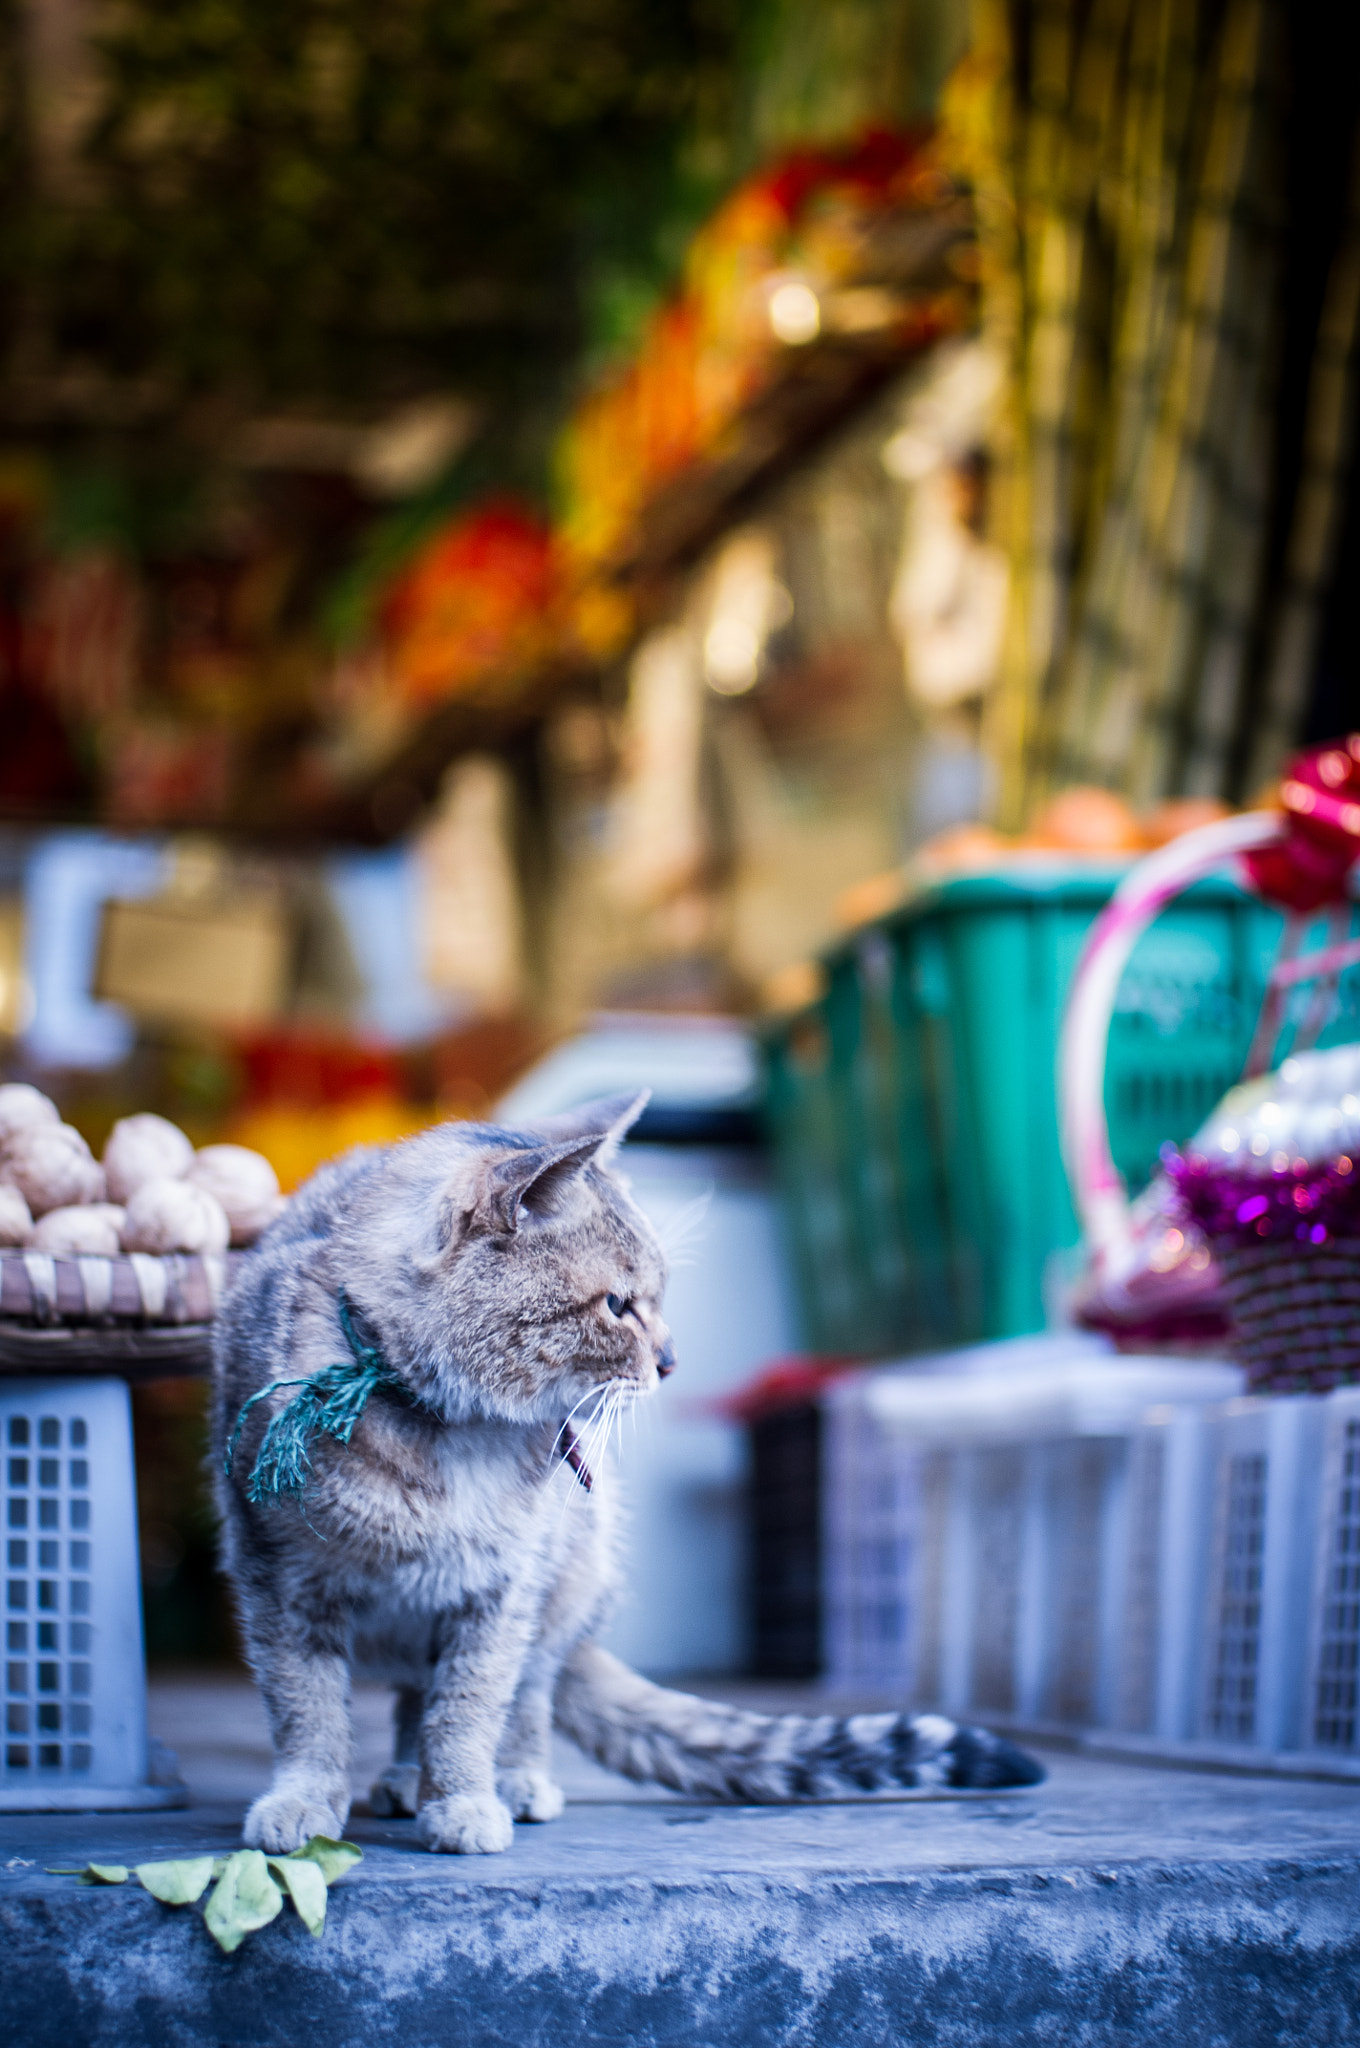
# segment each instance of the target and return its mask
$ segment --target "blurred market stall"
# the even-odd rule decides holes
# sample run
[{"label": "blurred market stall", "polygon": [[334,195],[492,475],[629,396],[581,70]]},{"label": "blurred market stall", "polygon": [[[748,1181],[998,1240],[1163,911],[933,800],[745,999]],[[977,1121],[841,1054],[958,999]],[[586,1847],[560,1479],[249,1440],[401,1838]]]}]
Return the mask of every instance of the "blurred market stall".
[{"label": "blurred market stall", "polygon": [[[609,1012],[761,1016],[773,1132],[809,1342],[857,1356],[1033,1331],[1062,1310],[1077,1231],[1062,1174],[1052,1091],[1059,1016],[1083,935],[1134,859],[1199,823],[1275,797],[1290,753],[1353,726],[1360,513],[1354,421],[1360,254],[1355,24],[1275,0],[1060,0],[1034,11],[987,0],[765,0],[756,8],[579,0],[551,9],[415,0],[400,28],[349,1],[292,20],[250,1],[117,11],[39,0],[0,23],[15,92],[0,107],[11,228],[0,246],[0,1034],[7,1071],[38,1079],[97,1149],[117,1116],[143,1109],[266,1153],[287,1190],[340,1148],[486,1110],[543,1054]],[[1113,1151],[1135,1188],[1235,1077],[1278,930],[1277,915],[1213,880],[1146,936],[1117,1001],[1108,1066]],[[209,1612],[207,1526],[167,1457],[144,1477],[153,1635]],[[141,1442],[188,1440],[192,1396],[142,1415]],[[1353,976],[1327,1036],[1354,1035]]]},{"label": "blurred market stall", "polygon": [[[440,803],[464,817],[497,777],[509,939],[502,989],[558,1021],[599,1000],[777,1001],[853,886],[890,876],[922,842],[975,819],[1027,827],[1051,793],[1094,782],[1146,809],[1169,797],[1237,803],[1278,770],[1288,748],[1340,709],[1358,278],[1350,170],[1354,107],[1312,9],[1284,15],[1261,0],[1177,12],[1117,0],[1036,22],[980,0],[970,24],[950,9],[785,1],[754,30],[703,28],[683,10],[585,21],[570,112],[546,93],[564,24],[461,25],[435,0],[417,11],[431,81],[417,85],[355,13],[337,15],[329,43],[270,42],[275,127],[251,126],[264,87],[246,9],[218,54],[134,9],[106,47],[53,31],[27,48],[48,99],[69,72],[69,119],[42,117],[25,142],[33,234],[55,253],[41,334],[8,377],[2,503],[10,625],[1,805],[15,818],[250,834],[257,844],[381,841],[405,833]],[[419,208],[396,184],[387,104],[430,143],[425,206],[475,172],[447,113],[503,124],[504,149],[476,160],[482,241],[469,223],[445,257],[487,296],[455,319],[436,289]],[[569,196],[627,160],[649,196],[615,202],[554,316],[504,297],[528,278],[551,299],[561,263],[549,227]],[[291,147],[310,180],[290,200],[294,256],[269,246],[267,275],[315,276],[291,328],[274,310],[229,299]],[[385,278],[377,242],[339,216],[364,194],[412,255],[412,294],[387,345],[336,266]],[[226,126],[187,155],[175,111],[232,82]],[[631,88],[604,62],[600,37],[619,36],[638,64]],[[220,275],[184,238],[195,208],[222,254]],[[129,330],[120,289],[148,289],[140,331]],[[223,166],[240,149],[250,173],[229,203]],[[1127,819],[1096,828],[1107,851],[1137,838]],[[667,108],[644,146],[647,91]],[[893,892],[850,895],[849,921]],[[493,224],[534,200],[509,240]]]}]

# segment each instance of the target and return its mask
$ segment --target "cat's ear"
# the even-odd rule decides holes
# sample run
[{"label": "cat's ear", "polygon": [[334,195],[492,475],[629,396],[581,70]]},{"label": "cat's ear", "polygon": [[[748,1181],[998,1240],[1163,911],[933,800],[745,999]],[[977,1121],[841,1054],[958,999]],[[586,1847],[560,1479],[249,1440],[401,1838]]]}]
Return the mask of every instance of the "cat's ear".
[{"label": "cat's ear", "polygon": [[541,1118],[523,1127],[523,1134],[543,1142],[476,1162],[471,1178],[447,1195],[439,1237],[515,1233],[523,1209],[536,1216],[550,1215],[561,1207],[572,1183],[592,1161],[606,1165],[650,1099],[650,1090],[601,1099],[560,1115]]},{"label": "cat's ear", "polygon": [[595,1137],[600,1141],[599,1161],[604,1164],[614,1155],[625,1136],[641,1115],[651,1097],[650,1088],[598,1099],[567,1111],[534,1119],[527,1130],[549,1142],[560,1142],[575,1138]]},{"label": "cat's ear", "polygon": [[472,1203],[463,1210],[465,1234],[509,1235],[517,1230],[523,1209],[538,1217],[551,1214],[561,1207],[571,1184],[601,1152],[609,1137],[607,1133],[582,1135],[561,1143],[525,1149],[482,1162]]}]

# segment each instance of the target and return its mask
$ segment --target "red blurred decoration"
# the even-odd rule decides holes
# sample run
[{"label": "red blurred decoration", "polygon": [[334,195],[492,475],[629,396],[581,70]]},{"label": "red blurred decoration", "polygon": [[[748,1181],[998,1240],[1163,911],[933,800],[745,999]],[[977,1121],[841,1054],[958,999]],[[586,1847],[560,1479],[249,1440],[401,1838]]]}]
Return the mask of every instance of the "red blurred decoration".
[{"label": "red blurred decoration", "polygon": [[747,189],[762,191],[792,224],[813,194],[828,187],[839,187],[866,201],[880,204],[905,201],[916,204],[938,198],[943,183],[936,165],[922,161],[930,130],[922,127],[905,130],[871,128],[844,147],[832,149],[794,148],[781,157],[769,169],[749,179]]},{"label": "red blurred decoration", "polygon": [[245,1077],[244,1104],[335,1105],[374,1095],[398,1095],[403,1091],[404,1073],[399,1053],[342,1036],[318,1032],[291,1030],[258,1035],[237,1045]]},{"label": "red blurred decoration", "polygon": [[847,1357],[795,1356],[774,1361],[738,1390],[712,1403],[712,1411],[736,1422],[750,1423],[769,1415],[811,1404],[827,1387],[864,1362]]},{"label": "red blurred decoration", "polygon": [[1244,864],[1259,894],[1295,912],[1308,913],[1346,898],[1348,873],[1360,856],[1360,732],[1299,754],[1289,765],[1281,785],[1281,802],[1288,822],[1284,843],[1244,855]]},{"label": "red blurred decoration", "polygon": [[555,584],[553,544],[549,528],[532,510],[509,498],[496,498],[457,516],[435,534],[412,560],[386,598],[382,612],[383,636],[402,697],[414,704],[432,704],[460,694],[485,681],[513,679],[540,661],[552,643],[550,617]]}]

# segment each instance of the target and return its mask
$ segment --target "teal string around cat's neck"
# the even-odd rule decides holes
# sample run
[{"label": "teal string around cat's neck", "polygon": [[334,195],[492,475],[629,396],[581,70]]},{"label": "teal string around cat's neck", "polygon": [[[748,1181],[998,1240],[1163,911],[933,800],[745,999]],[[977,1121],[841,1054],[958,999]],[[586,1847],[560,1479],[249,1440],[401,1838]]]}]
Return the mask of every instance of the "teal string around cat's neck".
[{"label": "teal string around cat's neck", "polygon": [[312,1472],[310,1446],[319,1435],[328,1435],[346,1448],[371,1394],[380,1387],[399,1393],[410,1403],[416,1399],[406,1382],[390,1369],[377,1346],[364,1343],[355,1328],[350,1303],[343,1288],[338,1291],[339,1320],[352,1357],[330,1364],[310,1376],[277,1379],[247,1399],[240,1409],[224,1461],[224,1471],[230,1476],[237,1446],[250,1408],[286,1386],[302,1390],[268,1422],[247,1486],[246,1497],[253,1506],[274,1499],[300,1499]]}]

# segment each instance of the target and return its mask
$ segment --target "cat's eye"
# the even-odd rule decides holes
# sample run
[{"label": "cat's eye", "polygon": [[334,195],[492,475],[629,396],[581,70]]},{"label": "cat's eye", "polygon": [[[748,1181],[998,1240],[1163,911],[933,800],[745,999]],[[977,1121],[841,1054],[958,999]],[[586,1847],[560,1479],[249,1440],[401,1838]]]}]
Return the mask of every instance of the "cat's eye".
[{"label": "cat's eye", "polygon": [[627,1311],[630,1305],[626,1298],[611,1293],[606,1296],[606,1306],[612,1315],[621,1319]]}]

